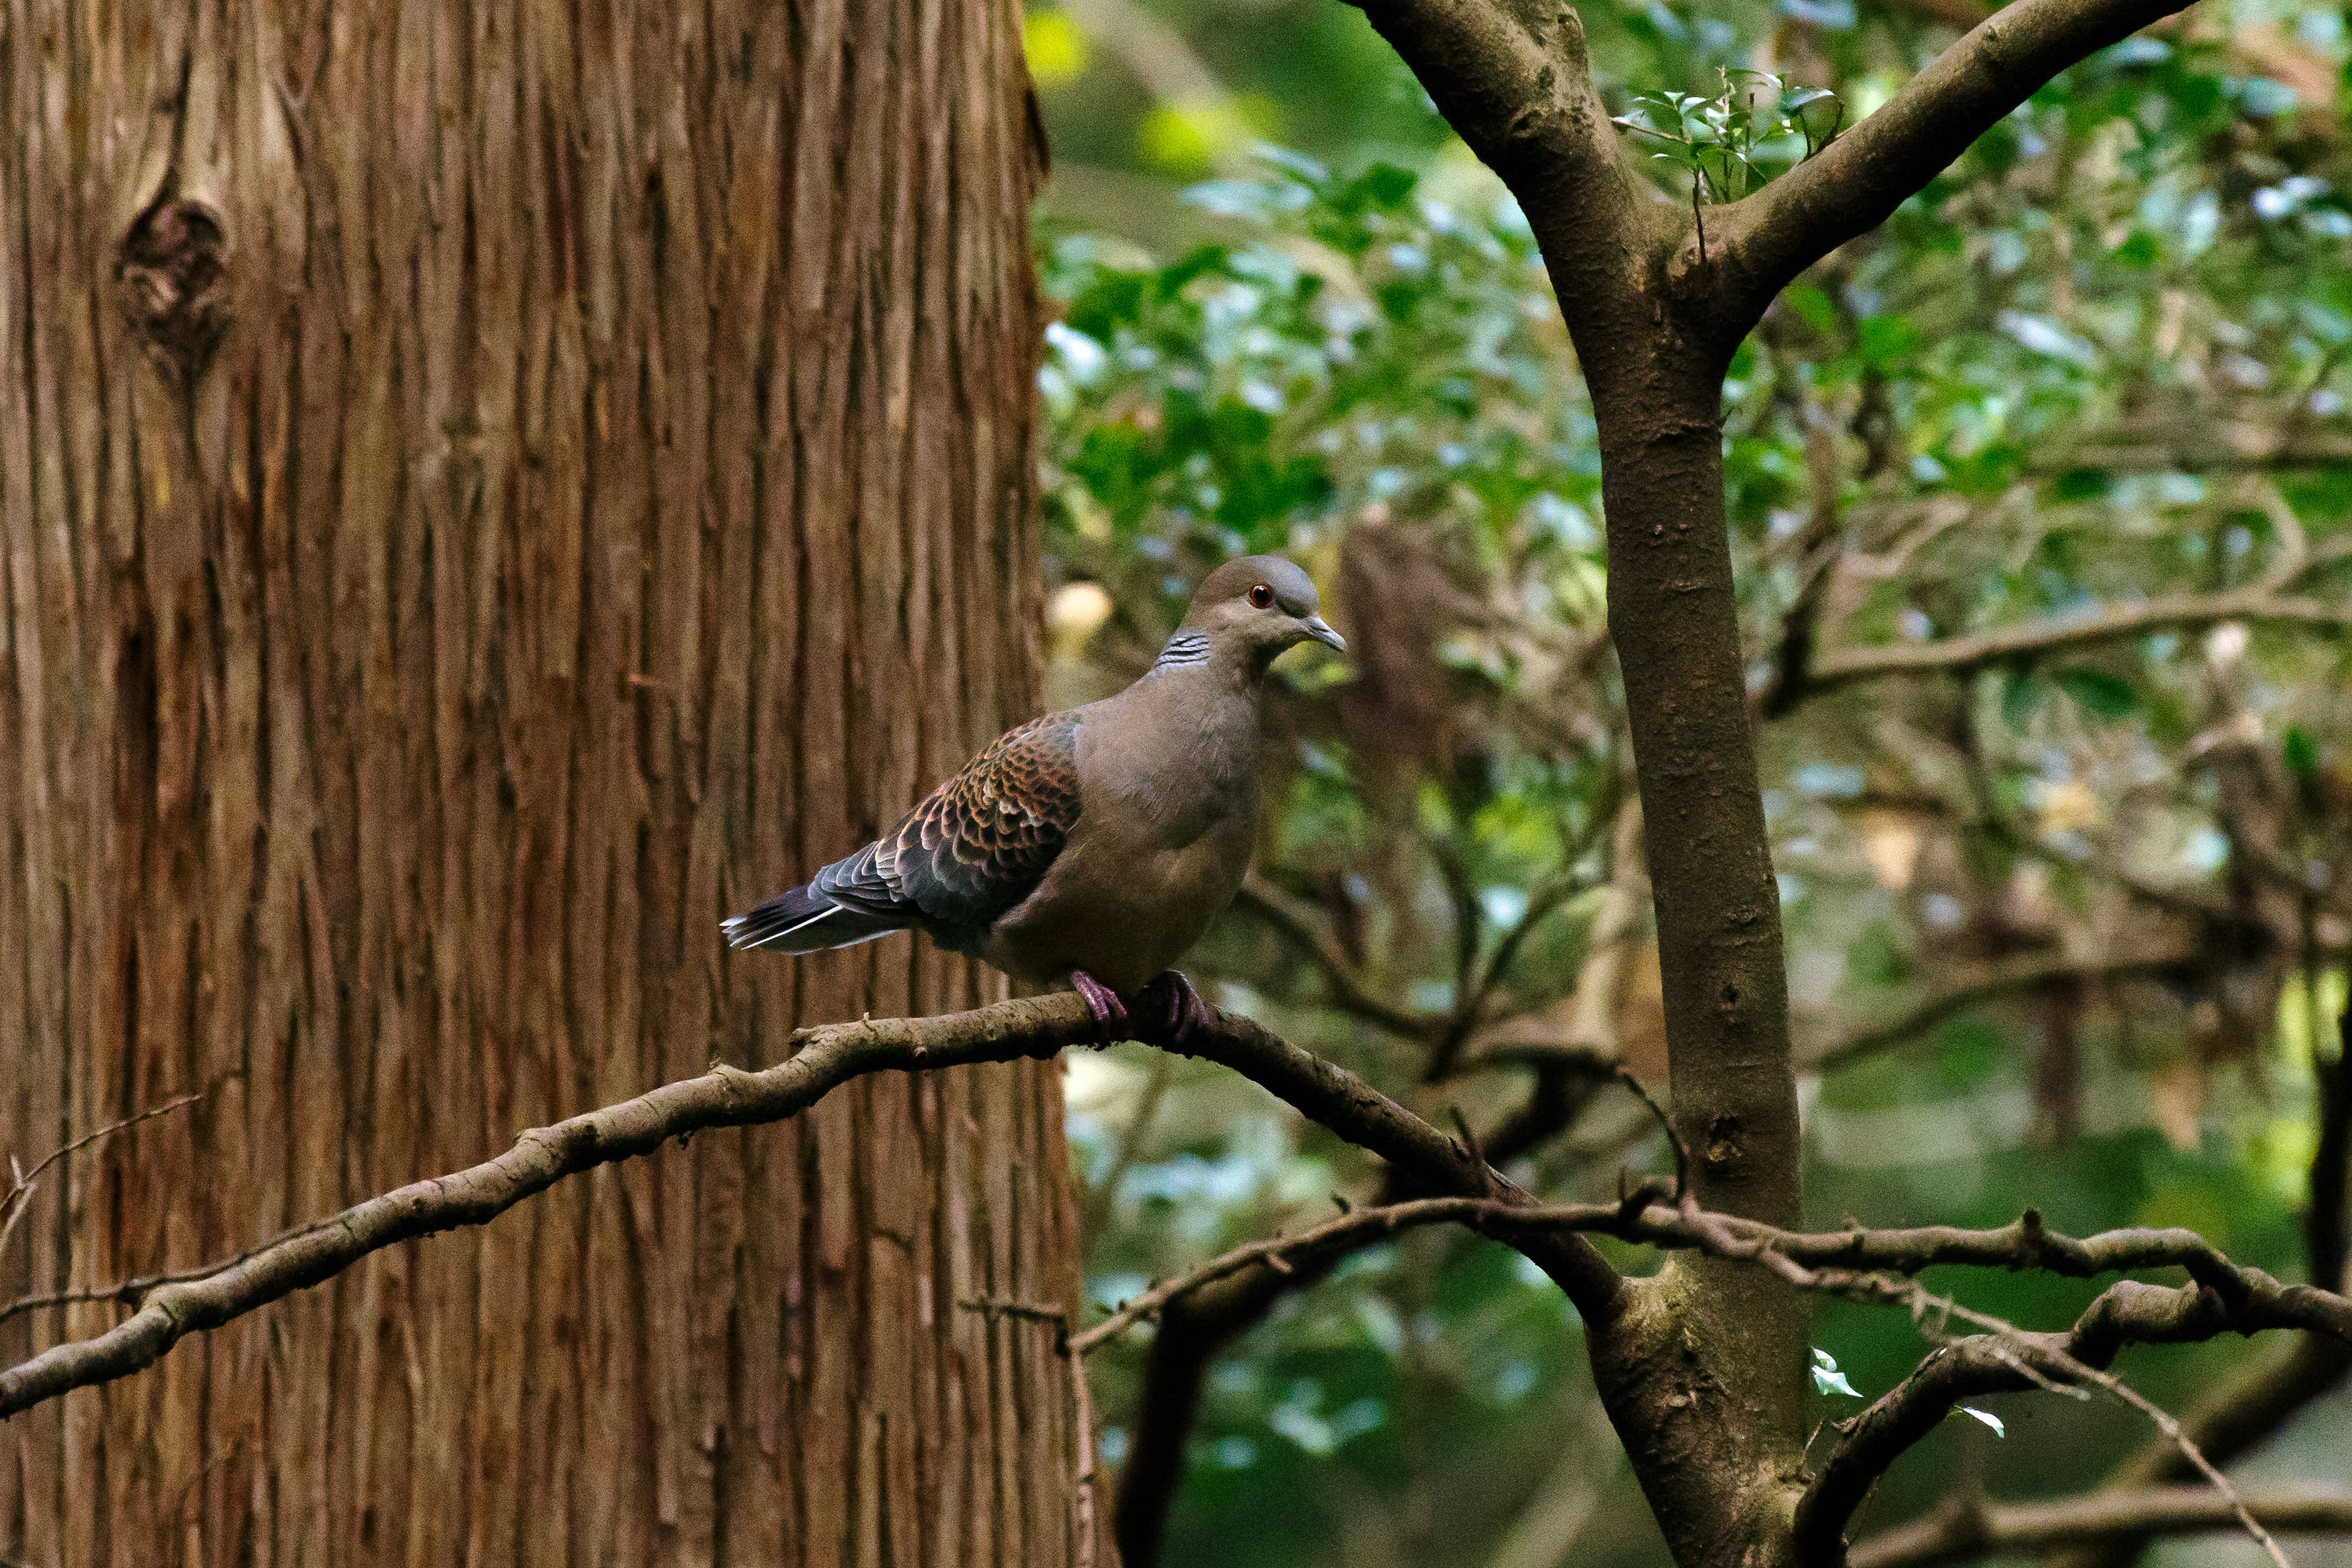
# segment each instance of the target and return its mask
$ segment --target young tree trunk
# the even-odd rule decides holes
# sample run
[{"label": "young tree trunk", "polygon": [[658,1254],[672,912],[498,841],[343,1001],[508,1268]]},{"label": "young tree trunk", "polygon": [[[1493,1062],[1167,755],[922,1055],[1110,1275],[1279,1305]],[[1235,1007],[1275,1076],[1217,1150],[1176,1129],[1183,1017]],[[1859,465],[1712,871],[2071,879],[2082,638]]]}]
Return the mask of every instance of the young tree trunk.
[{"label": "young tree trunk", "polygon": [[[1667,342],[1584,349],[1600,431],[1608,531],[1610,626],[1625,684],[1657,924],[1675,1132],[1686,1151],[1691,1185],[1702,1206],[1786,1227],[1801,1223],[1801,1150],[1789,1031],[1780,921],[1746,701],[1723,482],[1720,363]],[[1669,1259],[1649,1300],[1619,1331],[1590,1340],[1597,1380],[1678,1563],[1762,1565],[1786,1560],[1787,1518],[1802,1469],[1809,1310],[1792,1289],[1750,1265],[1689,1255]]]},{"label": "young tree trunk", "polygon": [[[797,1023],[961,1008],[1002,994],[994,977],[900,939],[803,962],[723,952],[717,920],[857,844],[1034,701],[1030,428],[1035,331],[1024,215],[1041,164],[1012,0],[708,0],[695,5],[21,0],[0,14],[0,1149],[30,1160],[84,1131],[188,1091],[204,1099],[56,1165],[0,1265],[0,1300],[214,1260],[361,1197],[499,1152],[519,1131],[706,1068],[779,1060]],[[568,1185],[488,1226],[399,1249],[176,1352],[143,1377],[78,1394],[0,1426],[0,1558],[37,1563],[1058,1563],[1093,1560],[1074,1471],[1076,1394],[1049,1320],[997,1308],[1076,1306],[1076,1240],[1054,1069],[1026,1065],[860,1081],[793,1124],[718,1136]],[[0,1362],[113,1322],[123,1308],[97,1302],[23,1314],[0,1327]]]}]

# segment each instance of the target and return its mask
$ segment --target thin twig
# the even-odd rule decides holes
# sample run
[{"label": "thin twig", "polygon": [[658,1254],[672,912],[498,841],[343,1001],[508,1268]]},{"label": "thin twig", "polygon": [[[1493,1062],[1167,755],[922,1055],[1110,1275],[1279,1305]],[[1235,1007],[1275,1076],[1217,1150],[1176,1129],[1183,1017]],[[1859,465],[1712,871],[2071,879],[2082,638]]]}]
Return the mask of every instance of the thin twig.
[{"label": "thin twig", "polygon": [[1387,1239],[1400,1231],[1432,1224],[1472,1221],[1495,1210],[1493,1200],[1473,1197],[1414,1200],[1371,1209],[1356,1210],[1297,1235],[1268,1238],[1235,1247],[1193,1271],[1155,1286],[1123,1303],[1102,1322],[1071,1337],[1070,1350],[1081,1357],[1158,1314],[1173,1300],[1255,1265],[1296,1268],[1298,1259],[1325,1251],[1346,1251]]},{"label": "thin twig", "polygon": [[1668,1142],[1675,1163],[1675,1200],[1679,1205],[1693,1191],[1689,1179],[1691,1158],[1689,1147],[1677,1131],[1665,1110],[1630,1068],[1621,1063],[1614,1068],[1613,1077],[1639,1099],[1656,1121]]},{"label": "thin twig", "polygon": [[[2032,1348],[2056,1361],[2067,1376],[2089,1382],[2145,1415],[2224,1500],[2245,1531],[2266,1551],[2277,1568],[2293,1568],[2275,1541],[2252,1515],[2230,1482],[2209,1460],[2175,1418],[2104,1369],[2094,1366],[2063,1350],[2043,1346]],[[1930,1292],[1914,1281],[1906,1287],[1915,1303],[1915,1314],[1923,1310],[1934,1310],[1946,1318],[1957,1317],[2011,1344],[2024,1345],[2023,1331],[2004,1320],[1961,1306],[1953,1298]],[[2010,1365],[2037,1385],[2057,1391],[2056,1385],[2015,1354],[2003,1356]]]},{"label": "thin twig", "polygon": [[2259,1521],[2231,1484],[2190,1438],[2176,1418],[2109,1373],[2085,1366],[2082,1372],[2114,1396],[2139,1410],[2173,1443],[2227,1503],[2247,1534],[2263,1546],[2276,1568],[2293,1568],[2273,1535]]},{"label": "thin twig", "polygon": [[0,1258],[5,1258],[7,1244],[24,1214],[27,1212],[40,1177],[52,1164],[113,1134],[203,1100],[204,1091],[195,1091],[102,1126],[51,1152],[26,1173],[18,1169],[13,1156],[10,1163],[14,1185],[5,1198],[0,1198]]}]

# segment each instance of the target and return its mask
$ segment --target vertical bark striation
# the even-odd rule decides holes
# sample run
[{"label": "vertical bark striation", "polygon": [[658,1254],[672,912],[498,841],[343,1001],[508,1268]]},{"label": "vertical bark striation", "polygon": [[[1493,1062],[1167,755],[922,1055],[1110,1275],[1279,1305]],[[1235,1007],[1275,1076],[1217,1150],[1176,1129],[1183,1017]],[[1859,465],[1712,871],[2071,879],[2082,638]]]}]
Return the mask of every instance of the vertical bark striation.
[{"label": "vertical bark striation", "polygon": [[[49,1183],[0,1267],[0,1297],[193,1265],[394,1184],[481,1159],[536,1125],[704,1068],[777,1060],[796,1022],[971,1006],[1000,983],[902,940],[800,963],[724,955],[717,919],[854,845],[1034,702],[1030,427],[1035,324],[1024,218],[1038,169],[1009,0],[414,1],[335,7],[288,0],[23,0],[0,14],[0,1149],[37,1155],[76,1131],[193,1089],[203,1104],[114,1139]],[[39,1563],[1059,1563],[1076,1560],[1069,1376],[1048,1326],[984,1303],[1075,1304],[1076,1249],[1054,1072],[1027,1064],[863,1081],[794,1125],[716,1137],[583,1182],[472,1234],[404,1248],[173,1354],[147,1377],[78,1394],[0,1427],[0,1556]],[[0,1360],[104,1326],[118,1307],[38,1311],[0,1328]]]}]

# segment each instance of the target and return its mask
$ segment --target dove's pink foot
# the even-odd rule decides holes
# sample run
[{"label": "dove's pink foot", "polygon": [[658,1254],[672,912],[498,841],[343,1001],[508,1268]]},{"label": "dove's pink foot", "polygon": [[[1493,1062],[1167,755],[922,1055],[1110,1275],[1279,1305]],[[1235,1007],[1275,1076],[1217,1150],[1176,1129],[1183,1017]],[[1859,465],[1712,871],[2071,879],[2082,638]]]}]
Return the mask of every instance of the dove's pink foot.
[{"label": "dove's pink foot", "polygon": [[1188,978],[1179,970],[1165,971],[1155,982],[1154,985],[1164,985],[1169,993],[1166,1020],[1170,1029],[1171,1047],[1181,1048],[1195,1028],[1208,1026],[1211,1010]]},{"label": "dove's pink foot", "polygon": [[1114,1026],[1126,1023],[1128,1016],[1127,1008],[1114,991],[1082,970],[1073,970],[1069,977],[1072,987],[1085,1000],[1097,1025],[1103,1045],[1112,1043]]}]

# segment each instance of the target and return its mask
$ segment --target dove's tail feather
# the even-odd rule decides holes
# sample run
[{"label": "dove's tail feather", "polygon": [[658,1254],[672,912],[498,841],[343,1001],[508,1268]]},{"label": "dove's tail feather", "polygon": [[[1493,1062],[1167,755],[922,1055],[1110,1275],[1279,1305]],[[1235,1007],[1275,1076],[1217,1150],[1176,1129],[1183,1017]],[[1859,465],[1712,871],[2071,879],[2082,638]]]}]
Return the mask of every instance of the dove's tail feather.
[{"label": "dove's tail feather", "polygon": [[832,901],[805,885],[766,901],[747,913],[721,921],[721,928],[730,946],[739,949],[766,948],[787,952],[802,953],[854,945],[908,927],[905,921],[883,914],[852,908]]}]

